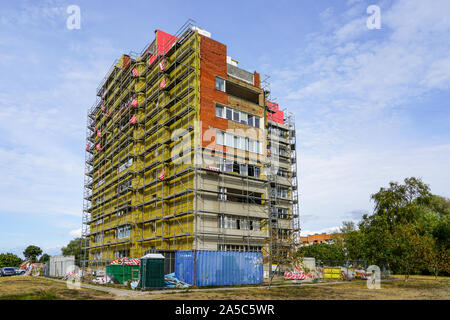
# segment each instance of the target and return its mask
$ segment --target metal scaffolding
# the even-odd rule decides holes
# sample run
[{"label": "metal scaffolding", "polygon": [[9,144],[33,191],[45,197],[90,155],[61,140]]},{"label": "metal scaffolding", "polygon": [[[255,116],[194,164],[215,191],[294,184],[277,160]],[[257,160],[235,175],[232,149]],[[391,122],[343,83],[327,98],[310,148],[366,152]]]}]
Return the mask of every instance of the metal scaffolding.
[{"label": "metal scaffolding", "polygon": [[199,102],[199,59],[198,40],[193,21],[189,21],[172,37],[159,37],[139,54],[131,53],[115,62],[97,90],[98,99],[88,113],[85,171],[85,184],[82,227],[84,267],[102,268],[115,258],[126,256],[140,257],[147,251],[154,249],[189,249],[188,242],[193,237],[192,220],[193,209],[190,200],[194,199],[193,174],[193,161],[176,161],[188,157],[193,159],[194,147],[186,148],[176,140],[192,134],[194,120],[198,118]]},{"label": "metal scaffolding", "polygon": [[[82,228],[83,250],[82,266],[102,270],[114,259],[124,257],[138,258],[149,252],[163,252],[171,255],[176,250],[204,250],[208,241],[216,246],[210,250],[233,250],[236,243],[239,250],[271,252],[276,243],[267,244],[267,239],[283,230],[298,230],[297,162],[295,154],[295,122],[292,114],[286,113],[285,138],[276,140],[270,133],[275,124],[270,121],[264,121],[262,141],[267,141],[267,147],[283,144],[290,152],[276,160],[271,152],[269,156],[240,155],[235,151],[220,152],[202,146],[200,119],[200,89],[201,39],[194,21],[188,20],[173,37],[157,29],[155,40],[139,53],[132,52],[115,61],[97,90],[97,100],[87,113],[86,150]],[[261,176],[252,176],[225,169],[224,160],[246,165],[259,166]],[[221,224],[228,216],[239,222],[239,228],[224,228]],[[223,166],[223,170],[212,170],[205,165],[204,159],[213,155],[216,167]],[[274,169],[281,161],[287,169],[287,176],[282,179]],[[288,197],[280,197],[272,191],[282,186],[288,189]],[[274,209],[281,206],[289,211],[282,217],[273,215]],[[231,210],[230,197],[243,207],[242,211]],[[257,105],[266,109],[266,92],[262,91],[265,99]],[[212,202],[217,207],[208,207]]]}]

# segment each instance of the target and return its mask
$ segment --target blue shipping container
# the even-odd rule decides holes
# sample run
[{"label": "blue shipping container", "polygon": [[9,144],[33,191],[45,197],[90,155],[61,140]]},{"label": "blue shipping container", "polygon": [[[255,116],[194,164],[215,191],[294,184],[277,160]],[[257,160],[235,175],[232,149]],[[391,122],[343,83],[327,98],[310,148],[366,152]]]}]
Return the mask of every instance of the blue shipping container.
[{"label": "blue shipping container", "polygon": [[[196,269],[196,286],[223,285],[258,284],[263,283],[263,274],[262,253],[258,252],[243,252],[221,251],[196,251],[196,258],[197,262]],[[175,255],[175,274],[178,279],[192,285],[194,284],[194,251],[178,251]]]}]

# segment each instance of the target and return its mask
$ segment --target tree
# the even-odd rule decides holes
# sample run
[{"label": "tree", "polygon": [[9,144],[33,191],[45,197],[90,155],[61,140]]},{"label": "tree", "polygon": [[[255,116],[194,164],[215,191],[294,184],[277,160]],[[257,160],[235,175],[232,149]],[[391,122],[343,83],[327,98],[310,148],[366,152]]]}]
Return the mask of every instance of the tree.
[{"label": "tree", "polygon": [[442,246],[446,249],[450,249],[450,215],[444,215],[446,216],[442,216],[439,222],[432,232],[433,235],[436,240],[438,246]]},{"label": "tree", "polygon": [[342,225],[340,228],[340,232],[343,234],[345,234],[351,231],[355,231],[356,229],[355,223],[352,221],[344,221],[343,220]]},{"label": "tree", "polygon": [[436,195],[432,195],[431,200],[429,204],[429,206],[432,210],[436,212],[441,216],[446,216],[450,215],[450,199]]},{"label": "tree", "polygon": [[302,257],[301,252],[297,251],[298,241],[297,233],[293,232],[285,234],[280,232],[272,231],[269,240],[269,245],[268,243],[269,250],[263,254],[264,258],[263,259],[264,264],[268,263],[271,271],[272,271],[272,265],[276,265],[275,271],[271,272],[269,283],[267,288],[270,289],[275,274],[283,268],[291,268],[295,265],[300,265],[302,262]]},{"label": "tree", "polygon": [[373,216],[364,215],[362,220],[359,225],[359,229],[362,234],[358,239],[362,242],[357,243],[357,247],[353,249],[353,253],[355,250],[361,250],[361,255],[359,259],[367,260],[368,264],[374,264],[379,266],[384,265],[389,268],[392,265],[393,261],[392,247],[395,242],[392,232],[392,224],[387,216],[383,216],[371,215]]},{"label": "tree", "polygon": [[67,256],[71,255],[75,256],[75,264],[80,267],[80,264],[82,256],[82,243],[83,239],[81,238],[77,238],[69,242],[69,244],[61,249],[63,255]]},{"label": "tree", "polygon": [[45,263],[49,261],[50,260],[50,256],[47,254],[45,253],[40,257],[39,262],[41,263]]},{"label": "tree", "polygon": [[366,248],[364,244],[366,242],[365,238],[365,234],[359,230],[353,230],[342,234],[342,239],[341,246],[342,246],[348,260],[367,260]]},{"label": "tree", "polygon": [[299,252],[302,256],[315,258],[315,259],[328,264],[336,264],[334,265],[343,264],[346,262],[345,253],[342,247],[337,244],[331,244],[322,243],[318,244],[314,244],[310,246],[300,247]]},{"label": "tree", "polygon": [[11,253],[7,253],[5,254],[0,254],[0,268],[9,267],[19,267],[23,260],[16,255]]},{"label": "tree", "polygon": [[414,225],[410,224],[399,224],[401,225],[396,225],[393,233],[393,237],[395,240],[392,247],[394,261],[398,269],[398,271],[405,275],[405,280],[406,282],[411,274],[418,273],[429,267],[432,262],[433,254],[434,240],[430,234],[420,235]]},{"label": "tree", "polygon": [[438,279],[438,275],[443,272],[445,273],[449,273],[450,271],[450,262],[449,264],[450,256],[450,250],[445,248],[444,246],[436,246],[433,251],[432,254],[431,260],[431,264],[430,268],[434,275],[436,280]]},{"label": "tree", "polygon": [[358,259],[367,260],[370,264],[381,265],[385,264],[392,272],[405,274],[405,280],[413,273],[432,272],[436,275],[441,272],[449,272],[448,258],[450,247],[450,199],[431,194],[429,186],[417,178],[412,177],[404,179],[404,183],[391,182],[387,188],[380,188],[379,192],[371,195],[371,199],[375,202],[375,207],[372,215],[363,215],[363,219],[359,222],[357,230],[352,230],[352,225],[344,222],[342,229],[343,245],[348,259]]},{"label": "tree", "polygon": [[27,260],[31,260],[33,263],[37,261],[37,257],[41,255],[42,254],[42,250],[38,247],[34,245],[31,245],[27,247],[23,253],[23,254]]},{"label": "tree", "polygon": [[400,184],[396,182],[390,182],[389,188],[380,188],[379,192],[372,195],[371,198],[375,203],[375,213],[373,217],[383,216],[387,218],[387,222],[391,226],[396,223],[405,223],[414,220],[420,207],[429,205],[432,201],[432,195],[429,186],[425,184],[418,178],[411,177],[404,180],[405,184]]}]

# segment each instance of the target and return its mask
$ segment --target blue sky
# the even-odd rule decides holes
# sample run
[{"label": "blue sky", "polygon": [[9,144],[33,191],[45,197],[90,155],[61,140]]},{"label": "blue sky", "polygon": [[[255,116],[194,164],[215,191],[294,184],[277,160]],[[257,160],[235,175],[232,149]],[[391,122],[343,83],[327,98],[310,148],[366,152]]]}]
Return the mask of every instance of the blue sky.
[{"label": "blue sky", "polygon": [[[418,176],[431,186],[434,193],[450,197],[450,14],[450,1],[348,1],[158,1],[3,1],[0,15],[0,252],[11,251],[20,254],[29,243],[37,245],[54,255],[78,233],[81,223],[86,111],[95,101],[95,90],[114,60],[122,53],[141,50],[153,39],[156,28],[173,33],[190,17],[212,34],[212,38],[228,45],[228,54],[238,61],[242,68],[270,75],[272,94],[280,104],[295,113],[297,129],[302,227],[305,233],[333,230],[344,220],[358,220],[363,212],[372,212],[370,195],[392,180],[400,181],[409,176]],[[381,29],[369,30],[366,25],[368,5],[377,4],[381,10]],[[66,29],[68,5],[78,5],[81,10],[81,29]]]}]

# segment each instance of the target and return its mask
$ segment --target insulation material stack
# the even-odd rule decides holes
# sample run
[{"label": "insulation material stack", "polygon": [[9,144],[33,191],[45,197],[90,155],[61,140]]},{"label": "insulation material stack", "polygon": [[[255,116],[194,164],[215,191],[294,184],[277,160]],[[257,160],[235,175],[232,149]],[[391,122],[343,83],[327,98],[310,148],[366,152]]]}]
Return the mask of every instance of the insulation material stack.
[{"label": "insulation material stack", "polygon": [[166,53],[173,45],[178,39],[178,38],[172,35],[160,30],[156,30],[156,37],[155,41],[151,46],[150,44],[149,50],[152,50],[153,45],[156,41],[156,47],[153,51],[148,60],[148,64],[151,66],[156,59],[160,56]]},{"label": "insulation material stack", "polygon": [[279,105],[277,103],[269,102],[268,100],[267,105],[272,112],[269,112],[268,115],[268,119],[281,124],[284,124],[284,113],[283,111],[279,109]]}]

